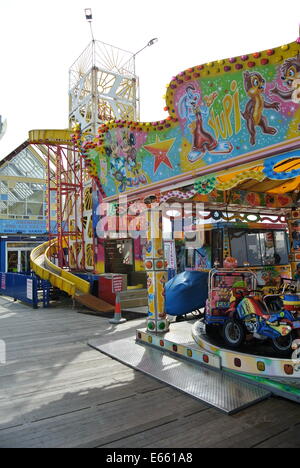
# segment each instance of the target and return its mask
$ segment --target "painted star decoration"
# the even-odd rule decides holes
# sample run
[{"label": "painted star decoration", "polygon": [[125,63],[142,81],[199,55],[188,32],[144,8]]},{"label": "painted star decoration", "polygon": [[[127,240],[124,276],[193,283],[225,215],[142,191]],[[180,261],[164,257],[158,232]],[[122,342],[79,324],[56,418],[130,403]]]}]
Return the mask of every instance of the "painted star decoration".
[{"label": "painted star decoration", "polygon": [[157,135],[155,143],[153,143],[149,145],[145,145],[144,148],[155,158],[154,165],[154,173],[155,175],[157,171],[161,164],[163,163],[170,168],[173,169],[172,163],[171,162],[168,156],[168,153],[173,145],[176,139],[175,138],[167,140],[161,141],[159,139]]}]

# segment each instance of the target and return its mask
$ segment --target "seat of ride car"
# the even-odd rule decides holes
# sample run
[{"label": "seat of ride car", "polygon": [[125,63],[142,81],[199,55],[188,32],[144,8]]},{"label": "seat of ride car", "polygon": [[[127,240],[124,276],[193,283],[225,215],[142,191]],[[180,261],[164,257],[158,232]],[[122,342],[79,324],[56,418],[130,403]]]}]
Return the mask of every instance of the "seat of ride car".
[{"label": "seat of ride car", "polygon": [[266,305],[260,297],[255,296],[251,296],[245,298],[238,306],[240,317],[246,320],[250,319],[251,320],[253,315],[261,317],[265,320],[269,319],[271,315]]},{"label": "seat of ride car", "polygon": [[272,314],[280,312],[282,309],[283,311],[283,302],[282,298],[278,295],[269,295],[264,298],[264,301],[270,314]]}]

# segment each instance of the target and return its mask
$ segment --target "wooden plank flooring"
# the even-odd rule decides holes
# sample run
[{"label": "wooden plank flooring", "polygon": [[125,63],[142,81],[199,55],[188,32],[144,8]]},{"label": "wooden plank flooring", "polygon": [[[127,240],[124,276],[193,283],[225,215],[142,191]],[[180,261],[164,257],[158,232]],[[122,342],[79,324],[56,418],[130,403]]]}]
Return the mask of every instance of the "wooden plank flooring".
[{"label": "wooden plank flooring", "polygon": [[7,348],[7,365],[0,365],[0,447],[104,447],[108,448],[135,447],[167,448],[196,447],[300,447],[300,405],[277,398],[272,398],[233,416],[227,416],[151,378],[133,370],[86,346],[89,339],[100,336],[109,341],[133,335],[135,330],[143,324],[145,319],[132,320],[121,326],[113,327],[106,318],[80,314],[70,307],[35,310],[0,296],[0,339],[5,340]]}]

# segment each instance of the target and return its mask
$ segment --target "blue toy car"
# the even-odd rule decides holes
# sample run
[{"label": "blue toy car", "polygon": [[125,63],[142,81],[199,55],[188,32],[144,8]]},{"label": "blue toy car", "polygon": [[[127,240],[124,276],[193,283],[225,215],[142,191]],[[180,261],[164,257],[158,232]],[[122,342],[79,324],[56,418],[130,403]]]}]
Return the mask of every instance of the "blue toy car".
[{"label": "blue toy car", "polygon": [[[215,269],[210,272],[209,281],[209,297],[206,305],[204,319],[207,334],[213,336],[221,334],[228,348],[237,349],[248,339],[252,337],[264,341],[269,340],[277,354],[284,356],[290,356],[292,351],[292,344],[296,334],[296,330],[300,328],[300,320],[297,315],[300,308],[300,295],[298,299],[298,306],[287,300],[287,296],[282,300],[282,294],[264,295],[263,291],[257,291],[257,283],[255,274],[251,271],[239,271],[219,269]],[[292,303],[290,310],[286,310],[288,303]],[[297,305],[296,297],[294,301]]]}]

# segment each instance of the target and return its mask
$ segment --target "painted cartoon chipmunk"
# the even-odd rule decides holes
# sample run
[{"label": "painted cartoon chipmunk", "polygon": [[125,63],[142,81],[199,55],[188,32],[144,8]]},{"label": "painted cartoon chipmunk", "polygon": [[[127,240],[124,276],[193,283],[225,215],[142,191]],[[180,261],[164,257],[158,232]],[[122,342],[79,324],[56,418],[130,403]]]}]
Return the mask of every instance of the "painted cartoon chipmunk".
[{"label": "painted cartoon chipmunk", "polygon": [[265,80],[260,73],[246,71],[244,74],[244,87],[246,92],[250,99],[246,105],[245,111],[241,113],[247,123],[247,127],[250,135],[250,141],[251,145],[255,145],[256,141],[256,126],[260,126],[264,133],[274,135],[277,133],[277,129],[269,126],[268,123],[267,117],[263,116],[264,109],[272,109],[279,110],[280,106],[279,102],[274,102],[270,103],[266,101],[263,95],[265,90]]},{"label": "painted cartoon chipmunk", "polygon": [[300,94],[299,96],[300,88],[300,53],[298,53],[296,57],[288,58],[282,65],[280,70],[282,75],[281,78],[284,84],[288,91],[284,91],[278,88],[277,85],[271,90],[271,93],[277,95],[285,101],[292,100],[298,104],[300,101]]}]

